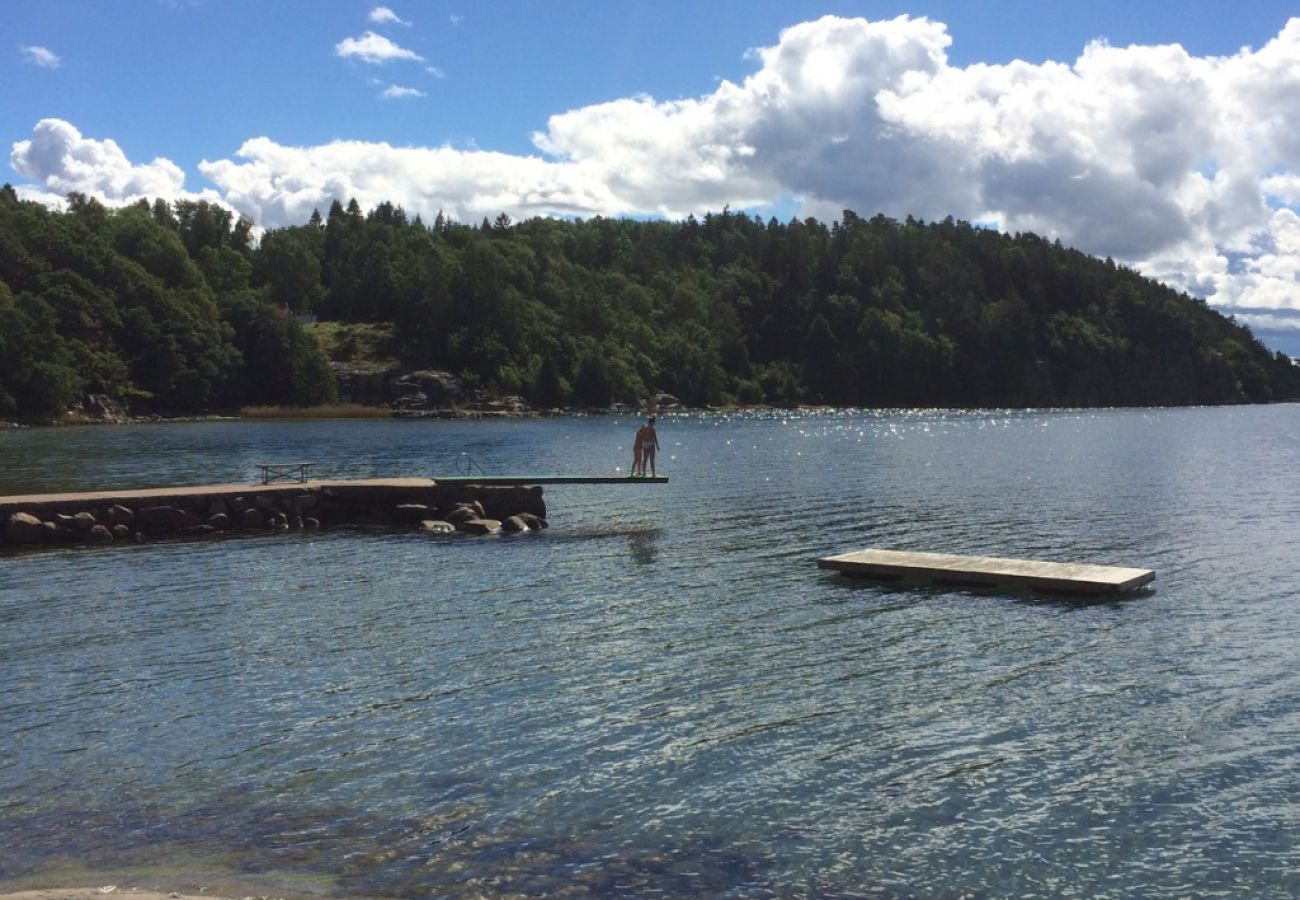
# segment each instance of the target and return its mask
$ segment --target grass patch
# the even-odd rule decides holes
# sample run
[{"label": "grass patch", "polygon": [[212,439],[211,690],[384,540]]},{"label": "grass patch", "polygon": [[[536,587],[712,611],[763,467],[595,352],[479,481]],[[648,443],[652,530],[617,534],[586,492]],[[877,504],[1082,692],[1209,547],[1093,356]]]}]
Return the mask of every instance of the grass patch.
[{"label": "grass patch", "polygon": [[396,365],[394,331],[392,323],[346,323],[334,321],[325,321],[303,326],[306,331],[314,336],[329,359],[336,362],[347,363],[361,370],[382,370]]},{"label": "grass patch", "polygon": [[307,407],[277,405],[241,407],[240,417],[254,419],[330,419],[389,418],[393,413],[387,408],[357,404],[327,404]]}]

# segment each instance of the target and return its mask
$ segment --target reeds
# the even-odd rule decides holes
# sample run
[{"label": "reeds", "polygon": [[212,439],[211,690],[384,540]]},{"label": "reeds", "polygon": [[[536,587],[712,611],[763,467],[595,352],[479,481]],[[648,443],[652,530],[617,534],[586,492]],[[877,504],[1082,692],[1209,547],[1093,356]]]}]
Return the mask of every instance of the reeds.
[{"label": "reeds", "polygon": [[289,406],[285,405],[247,406],[240,409],[241,418],[260,419],[332,419],[387,418],[392,416],[392,411],[386,408],[352,403],[346,404],[325,404],[313,406]]}]

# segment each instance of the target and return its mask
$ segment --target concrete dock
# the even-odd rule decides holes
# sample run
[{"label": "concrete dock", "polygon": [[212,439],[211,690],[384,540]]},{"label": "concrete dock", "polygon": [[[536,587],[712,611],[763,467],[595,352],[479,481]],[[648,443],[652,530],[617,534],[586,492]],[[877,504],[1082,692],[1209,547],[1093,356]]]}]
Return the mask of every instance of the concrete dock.
[{"label": "concrete dock", "polygon": [[[555,475],[462,476],[445,478],[381,478],[338,480],[267,480],[265,470],[262,484],[219,484],[0,496],[0,548],[44,544],[137,542],[151,537],[200,536],[244,531],[366,526],[417,527],[442,533],[450,530],[484,534],[545,528],[546,512],[542,484],[585,484],[630,485],[667,483],[667,477]],[[294,463],[287,467],[305,475],[309,464]],[[274,464],[262,468],[281,469]]]},{"label": "concrete dock", "polygon": [[1117,593],[1147,584],[1155,578],[1155,571],[1147,569],[936,553],[868,549],[822,558],[817,561],[819,567],[852,576],[890,580],[903,578],[927,579],[936,583],[966,586],[995,586],[1024,587],[1055,592],[1091,594]]}]

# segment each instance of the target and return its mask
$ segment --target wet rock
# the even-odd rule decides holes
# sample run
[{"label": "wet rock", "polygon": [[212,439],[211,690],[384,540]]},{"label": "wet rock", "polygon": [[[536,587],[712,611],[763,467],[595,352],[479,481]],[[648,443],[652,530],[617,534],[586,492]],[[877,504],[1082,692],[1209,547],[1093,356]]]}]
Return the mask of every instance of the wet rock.
[{"label": "wet rock", "polygon": [[207,523],[216,531],[227,531],[231,529],[232,525],[232,518],[225,512],[218,512],[209,516]]},{"label": "wet rock", "polygon": [[130,508],[119,504],[110,507],[106,512],[104,518],[104,524],[111,528],[121,525],[132,526],[135,521],[135,512]]},{"label": "wet rock", "polygon": [[111,532],[115,541],[129,541],[132,537],[132,530],[128,524],[119,523],[111,526]]},{"label": "wet rock", "polygon": [[502,520],[502,529],[506,532],[525,532],[531,530],[526,522],[519,515],[514,515]]},{"label": "wet rock", "polygon": [[303,520],[303,527],[307,529],[318,529],[322,526],[320,520],[314,517],[305,517]]},{"label": "wet rock", "polygon": [[172,528],[178,511],[174,506],[168,505],[141,507],[136,513],[136,525],[144,531],[165,530]]},{"label": "wet rock", "polygon": [[459,505],[446,515],[446,520],[454,525],[458,525],[463,522],[483,518],[483,513],[467,505]]},{"label": "wet rock", "polygon": [[96,524],[88,530],[88,537],[92,542],[105,544],[112,543],[115,537],[110,529],[103,525]]},{"label": "wet rock", "polygon": [[236,517],[242,516],[245,511],[249,509],[252,505],[246,497],[242,496],[237,496],[228,500],[228,507],[231,514]]},{"label": "wet rock", "polygon": [[402,524],[409,524],[423,521],[432,518],[434,511],[427,504],[415,503],[405,503],[396,505],[393,511],[393,516],[395,521]]},{"label": "wet rock", "polygon": [[208,506],[208,512],[209,518],[221,515],[228,515],[229,510],[225,499],[219,497],[211,500]]},{"label": "wet rock", "polygon": [[266,523],[262,513],[255,509],[251,508],[247,508],[241,513],[239,521],[241,527],[247,529],[255,529],[264,527]]},{"label": "wet rock", "polygon": [[502,524],[500,520],[476,518],[463,521],[455,526],[457,530],[465,533],[479,535],[494,535],[502,533]]},{"label": "wet rock", "polygon": [[449,522],[440,520],[425,520],[420,523],[421,530],[428,533],[442,535],[452,534],[456,532],[456,526]]},{"label": "wet rock", "polygon": [[523,521],[531,530],[540,530],[549,527],[549,525],[545,518],[529,512],[519,513],[517,517]]},{"label": "wet rock", "polygon": [[27,513],[19,512],[10,515],[6,524],[4,533],[5,543],[17,545],[33,544],[43,541],[46,536],[44,525],[41,520]]},{"label": "wet rock", "polygon": [[182,509],[178,509],[172,519],[172,529],[178,532],[185,533],[193,529],[205,524],[204,519],[194,512],[189,510]]}]

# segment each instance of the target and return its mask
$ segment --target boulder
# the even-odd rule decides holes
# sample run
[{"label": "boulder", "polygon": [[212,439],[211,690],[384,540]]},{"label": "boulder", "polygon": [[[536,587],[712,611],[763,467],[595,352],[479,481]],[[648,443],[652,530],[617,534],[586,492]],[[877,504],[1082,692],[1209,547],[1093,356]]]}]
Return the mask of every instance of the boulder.
[{"label": "boulder", "polygon": [[298,515],[295,515],[289,518],[289,526],[293,529],[302,529],[304,526],[304,520],[302,516]]},{"label": "boulder", "polygon": [[234,516],[241,516],[251,505],[247,498],[242,496],[236,496],[228,501],[229,512]]},{"label": "boulder", "polygon": [[229,509],[226,502],[223,498],[218,497],[212,499],[208,505],[208,513],[209,517],[221,515],[228,515]]},{"label": "boulder", "polygon": [[318,529],[322,526],[320,520],[314,517],[305,517],[303,520],[303,527],[306,529]]},{"label": "boulder", "polygon": [[178,532],[185,532],[205,524],[204,518],[192,511],[184,509],[177,509],[172,524],[173,529]]},{"label": "boulder", "polygon": [[516,516],[527,525],[531,530],[541,530],[549,527],[545,518],[532,513],[524,512]]},{"label": "boulder", "polygon": [[114,535],[110,529],[103,525],[96,524],[88,530],[88,538],[93,542],[105,544],[112,543],[114,539]]},{"label": "boulder", "polygon": [[141,507],[136,513],[136,523],[142,530],[166,530],[172,528],[178,511],[174,506],[168,505]]},{"label": "boulder", "polygon": [[514,515],[502,520],[502,527],[505,532],[523,532],[531,530],[527,523],[518,515]]},{"label": "boulder", "polygon": [[483,518],[483,513],[467,505],[457,505],[444,519],[454,525],[459,525],[461,522]]},{"label": "boulder", "polygon": [[240,516],[239,521],[241,527],[247,529],[255,529],[264,527],[266,523],[264,517],[258,510],[250,508],[246,508]]},{"label": "boulder", "polygon": [[38,543],[46,539],[46,530],[42,521],[34,516],[23,512],[17,512],[9,516],[4,532],[5,543],[13,545],[21,545]]},{"label": "boulder", "polygon": [[209,516],[207,523],[216,531],[227,531],[231,529],[233,523],[231,517],[225,512],[218,512]]},{"label": "boulder", "polygon": [[126,541],[131,539],[132,535],[132,531],[129,525],[121,523],[111,526],[111,532],[115,541]]},{"label": "boulder", "polygon": [[479,535],[496,535],[502,532],[502,522],[495,519],[469,519],[454,526],[457,530],[465,533]]},{"label": "boulder", "polygon": [[113,528],[118,525],[133,526],[135,519],[135,515],[132,509],[121,504],[117,504],[109,507],[104,516],[104,522],[108,527]]},{"label": "boulder", "polygon": [[283,513],[276,513],[267,524],[277,530],[289,530],[289,522],[287,514]]},{"label": "boulder", "polygon": [[425,504],[417,503],[405,503],[396,505],[393,511],[394,521],[401,524],[414,524],[432,518],[435,511]]},{"label": "boulder", "polygon": [[455,526],[449,522],[440,520],[425,520],[420,523],[420,528],[423,532],[440,535],[454,534],[457,530]]}]

